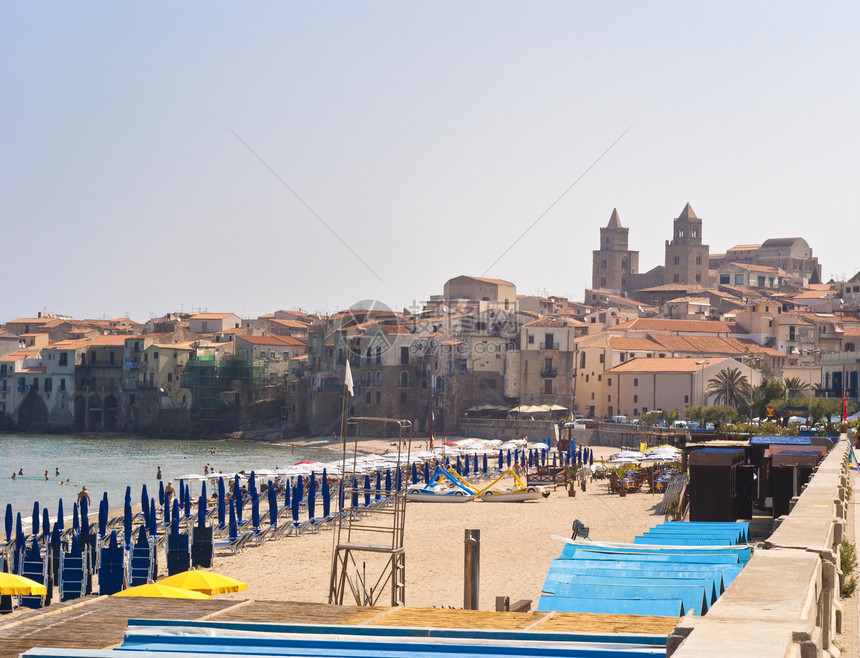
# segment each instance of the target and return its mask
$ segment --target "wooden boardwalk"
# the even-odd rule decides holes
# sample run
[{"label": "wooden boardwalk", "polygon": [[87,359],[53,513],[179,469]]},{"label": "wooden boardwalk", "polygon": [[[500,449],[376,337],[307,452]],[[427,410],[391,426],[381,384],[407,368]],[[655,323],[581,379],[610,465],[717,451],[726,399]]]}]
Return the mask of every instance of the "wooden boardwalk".
[{"label": "wooden boardwalk", "polygon": [[679,620],[671,617],[545,612],[505,612],[471,611],[456,609],[335,606],[323,604],[278,601],[190,600],[120,597],[90,597],[75,603],[59,605],[17,616],[5,623],[0,619],[0,658],[13,658],[33,647],[72,648],[112,648],[122,643],[128,619],[163,619],[212,620],[256,623],[331,624],[476,629],[525,630],[606,634],[615,633],[634,633],[668,635]]}]

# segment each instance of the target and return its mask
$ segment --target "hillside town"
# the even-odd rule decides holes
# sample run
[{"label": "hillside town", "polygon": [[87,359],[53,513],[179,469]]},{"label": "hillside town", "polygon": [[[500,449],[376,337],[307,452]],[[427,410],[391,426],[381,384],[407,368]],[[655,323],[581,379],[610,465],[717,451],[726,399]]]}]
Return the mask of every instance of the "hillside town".
[{"label": "hillside town", "polygon": [[764,393],[746,402],[752,417],[754,401],[773,409],[773,398],[766,395],[768,383],[780,383],[783,398],[858,400],[858,342],[860,338],[860,273],[845,281],[822,281],[821,266],[804,237],[770,238],[759,244],[739,244],[715,255],[704,241],[703,222],[688,203],[672,222],[664,262],[644,272],[617,210],[613,210],[592,254],[592,282],[579,302],[564,297],[519,294],[515,282],[461,274],[441,283],[441,292],[411,309],[393,310],[376,301],[324,316],[297,310],[280,310],[251,319],[230,312],[170,313],[139,323],[130,318],[78,319],[48,312],[7,321],[0,331],[0,428],[22,432],[124,432],[155,436],[198,437],[258,427],[276,427],[283,436],[330,435],[339,428],[345,372],[348,363],[355,383],[348,411],[353,416],[410,418],[418,433],[453,433],[472,417],[632,418],[675,411],[682,420],[694,409],[730,402],[712,383],[728,372],[744,378],[750,390]]}]

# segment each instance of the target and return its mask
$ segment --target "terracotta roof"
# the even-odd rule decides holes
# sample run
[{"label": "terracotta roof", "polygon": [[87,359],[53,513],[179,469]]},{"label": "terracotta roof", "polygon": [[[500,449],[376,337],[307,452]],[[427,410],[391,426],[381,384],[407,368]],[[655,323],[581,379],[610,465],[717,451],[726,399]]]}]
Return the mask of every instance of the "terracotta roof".
[{"label": "terracotta roof", "polygon": [[190,316],[190,319],[199,320],[219,319],[223,319],[230,316],[236,314],[230,313],[198,313]]},{"label": "terracotta roof", "polygon": [[45,367],[31,367],[29,368],[23,368],[16,371],[16,374],[43,374],[47,371]]},{"label": "terracotta roof", "polygon": [[694,297],[680,297],[669,300],[667,303],[686,303],[702,305],[710,305],[710,301],[708,298]]},{"label": "terracotta roof", "polygon": [[844,328],[844,336],[849,337],[856,337],[860,336],[860,326],[852,326],[846,325]]},{"label": "terracotta roof", "polygon": [[14,362],[21,359],[38,357],[39,351],[40,350],[32,349],[29,350],[20,350],[0,358],[0,361],[5,362]]},{"label": "terracotta roof", "polygon": [[125,346],[125,341],[128,337],[124,335],[99,335],[101,336],[96,336],[90,339],[83,339],[92,346]]},{"label": "terracotta roof", "polygon": [[722,334],[745,333],[741,328],[732,323],[703,320],[683,320],[648,318],[639,318],[617,325],[612,329],[635,331],[658,331],[688,333],[705,333]]},{"label": "terracotta roof", "polygon": [[523,327],[536,328],[569,328],[569,325],[564,321],[549,317],[543,317],[539,319],[523,325]]},{"label": "terracotta roof", "polygon": [[[696,357],[691,358],[638,358],[627,361],[606,371],[606,373],[641,372],[695,372],[701,370],[705,364],[697,363],[703,359]],[[729,359],[710,360],[708,365],[715,365]]]},{"label": "terracotta roof", "polygon": [[624,351],[652,351],[660,349],[660,345],[648,337],[609,336],[608,343],[613,350]]},{"label": "terracotta roof", "polygon": [[762,245],[760,244],[744,244],[740,245],[737,245],[728,249],[727,253],[734,251],[746,251],[755,250],[759,249]]},{"label": "terracotta roof", "polygon": [[304,346],[305,344],[297,339],[289,337],[271,336],[241,336],[236,339],[241,340],[256,345],[269,345],[281,347],[294,346]]},{"label": "terracotta roof", "polygon": [[787,276],[787,273],[779,268],[775,267],[737,262],[727,263],[727,266],[731,266],[754,272],[770,273],[780,275]]},{"label": "terracotta roof", "polygon": [[36,324],[44,324],[49,322],[53,319],[44,317],[42,318],[21,318],[8,321],[7,324],[21,323]]},{"label": "terracotta roof", "polygon": [[276,324],[286,327],[307,330],[308,326],[307,323],[295,320],[287,320],[271,319],[270,322]]},{"label": "terracotta roof", "polygon": [[499,279],[462,275],[466,278],[492,284],[506,286],[512,286],[516,285],[511,282]]},{"label": "terracotta roof", "polygon": [[827,299],[833,295],[833,291],[829,290],[806,290],[794,295],[793,294],[793,299]]}]

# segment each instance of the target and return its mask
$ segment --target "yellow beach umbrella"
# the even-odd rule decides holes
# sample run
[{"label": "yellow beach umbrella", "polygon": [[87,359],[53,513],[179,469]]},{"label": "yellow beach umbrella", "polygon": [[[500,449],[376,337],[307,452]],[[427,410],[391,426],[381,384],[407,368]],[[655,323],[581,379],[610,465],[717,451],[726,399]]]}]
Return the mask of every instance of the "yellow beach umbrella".
[{"label": "yellow beach umbrella", "polygon": [[167,577],[158,582],[162,584],[202,592],[212,595],[247,590],[247,584],[227,576],[202,570],[193,569]]},{"label": "yellow beach umbrella", "polygon": [[0,572],[0,595],[38,595],[47,596],[47,590],[46,586],[31,579],[10,573]]},{"label": "yellow beach umbrella", "polygon": [[178,599],[211,599],[210,595],[200,592],[174,587],[160,583],[150,583],[126,589],[111,595],[113,596],[136,597],[173,598]]}]

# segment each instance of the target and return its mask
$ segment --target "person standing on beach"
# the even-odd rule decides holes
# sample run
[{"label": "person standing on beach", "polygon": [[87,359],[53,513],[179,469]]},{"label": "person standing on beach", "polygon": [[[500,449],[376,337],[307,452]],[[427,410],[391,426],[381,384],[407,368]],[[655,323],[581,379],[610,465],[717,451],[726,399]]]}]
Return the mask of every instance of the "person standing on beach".
[{"label": "person standing on beach", "polygon": [[87,485],[83,485],[82,490],[78,494],[77,498],[78,506],[80,507],[84,499],[86,500],[89,506],[91,502],[90,495],[87,489]]},{"label": "person standing on beach", "polygon": [[167,504],[170,504],[175,494],[175,490],[170,480],[165,488],[165,499]]},{"label": "person standing on beach", "polygon": [[161,480],[162,478],[162,471],[160,466],[158,466],[156,476],[157,480]]}]

